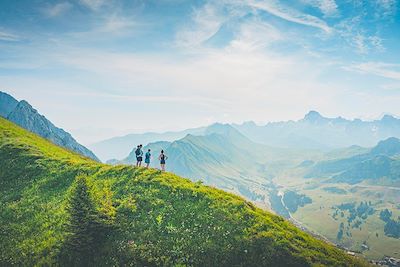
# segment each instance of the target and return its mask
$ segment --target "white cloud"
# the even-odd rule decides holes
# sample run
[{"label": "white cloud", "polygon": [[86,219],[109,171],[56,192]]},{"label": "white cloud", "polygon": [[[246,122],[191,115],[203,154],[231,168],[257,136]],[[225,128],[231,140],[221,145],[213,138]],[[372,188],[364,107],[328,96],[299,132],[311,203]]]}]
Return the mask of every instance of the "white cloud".
[{"label": "white cloud", "polygon": [[376,49],[377,51],[381,52],[385,51],[385,47],[383,45],[383,39],[378,36],[369,36],[369,38],[368,38],[370,43],[372,47]]},{"label": "white cloud", "polygon": [[194,10],[192,17],[192,21],[190,25],[185,26],[182,30],[177,33],[176,40],[177,45],[183,47],[195,47],[200,45],[211,38],[217,33],[224,22],[225,22],[226,18],[223,14],[220,13],[217,6],[213,4],[207,3],[202,8]]},{"label": "white cloud", "polygon": [[[248,0],[244,1],[230,0],[223,0],[216,2],[209,1],[201,7],[194,10],[189,24],[184,26],[176,35],[176,44],[181,47],[198,47],[203,44],[217,34],[223,25],[232,21],[241,19],[250,14],[249,18],[258,18],[257,11],[264,11],[288,21],[321,29],[325,32],[330,33],[332,29],[323,20],[311,15],[302,13],[289,7],[284,5],[280,2],[275,0],[271,1]],[[268,32],[274,40],[277,36],[277,32],[272,33],[271,26],[269,26],[260,19],[258,19],[260,34],[265,34]],[[329,7],[328,4],[321,4],[321,8],[326,12],[332,12],[333,7]],[[239,24],[249,24],[248,18],[246,18]],[[254,28],[256,22],[252,21],[252,27]],[[243,30],[241,25],[239,30]],[[236,45],[240,45],[238,42]]]},{"label": "white cloud", "polygon": [[0,30],[0,41],[9,41],[13,42],[22,40],[21,39],[20,36],[7,32],[3,31]]},{"label": "white cloud", "polygon": [[335,1],[336,0],[324,0],[320,1],[319,9],[324,13],[324,15],[328,17],[337,16],[339,12],[338,7]]},{"label": "white cloud", "polygon": [[348,45],[354,48],[356,53],[363,54],[367,54],[370,52],[381,52],[385,51],[384,40],[380,36],[372,34],[368,34],[361,26],[363,17],[360,15],[352,18],[342,20],[335,28],[336,32],[342,37],[344,41],[348,43]]},{"label": "white cloud", "polygon": [[305,3],[308,4],[317,8],[327,17],[335,17],[339,15],[339,11],[338,6],[335,1],[336,0],[301,0]]},{"label": "white cloud", "polygon": [[247,0],[247,4],[252,7],[261,10],[265,11],[273,15],[281,18],[285,20],[303,25],[319,28],[328,33],[330,33],[332,29],[326,24],[326,22],[314,16],[307,14],[305,14],[286,6],[277,1],[273,0],[266,0],[262,1],[258,0]]},{"label": "white cloud", "polygon": [[257,19],[241,24],[239,31],[236,36],[230,43],[229,49],[233,49],[245,51],[251,51],[256,50],[263,49],[274,42],[281,41],[285,38],[281,32],[277,29],[271,25],[258,19]]},{"label": "white cloud", "polygon": [[374,51],[381,52],[385,51],[385,48],[383,44],[383,39],[378,36],[368,36],[361,33],[357,33],[349,39],[353,47],[356,48],[356,52],[360,54],[367,54],[371,51]]},{"label": "white cloud", "polygon": [[394,16],[397,10],[397,0],[376,0],[376,4],[378,8],[378,9],[376,12],[377,16],[379,17],[383,17],[384,18]]},{"label": "white cloud", "polygon": [[358,52],[358,53],[362,54],[366,54],[368,51],[368,46],[366,42],[367,38],[363,35],[359,33],[357,35],[353,36],[352,40],[354,45]]},{"label": "white cloud", "polygon": [[370,74],[396,80],[400,80],[400,64],[390,64],[382,62],[365,62],[367,63],[355,64],[345,67],[343,68],[350,71],[355,71],[359,73],[366,74]]},{"label": "white cloud", "polygon": [[50,6],[44,9],[44,13],[49,17],[55,17],[59,16],[63,14],[72,8],[72,4],[68,2],[61,2],[63,3],[58,3],[52,6]]}]

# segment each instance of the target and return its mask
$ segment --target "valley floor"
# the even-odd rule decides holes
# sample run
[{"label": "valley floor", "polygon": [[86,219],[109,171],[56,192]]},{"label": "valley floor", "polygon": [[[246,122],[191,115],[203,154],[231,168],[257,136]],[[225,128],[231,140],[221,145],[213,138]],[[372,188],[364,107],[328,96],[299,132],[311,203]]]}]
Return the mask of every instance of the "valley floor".
[{"label": "valley floor", "polygon": [[[380,217],[380,212],[386,209],[392,211],[392,218],[397,218],[400,214],[400,188],[375,185],[361,184],[352,185],[327,183],[316,179],[304,179],[293,173],[287,173],[273,179],[277,188],[281,190],[293,190],[310,198],[312,202],[298,208],[295,212],[286,211],[295,223],[295,224],[308,231],[317,235],[325,237],[330,241],[347,250],[356,252],[361,254],[369,260],[377,260],[381,259],[385,256],[400,258],[400,238],[388,236],[384,232],[385,223]],[[351,210],[345,209],[339,209],[344,205],[354,203],[356,209],[360,207],[360,203],[367,203],[369,211],[361,216],[351,213]],[[327,192],[334,189],[338,191]],[[278,213],[283,214],[278,209]]]}]

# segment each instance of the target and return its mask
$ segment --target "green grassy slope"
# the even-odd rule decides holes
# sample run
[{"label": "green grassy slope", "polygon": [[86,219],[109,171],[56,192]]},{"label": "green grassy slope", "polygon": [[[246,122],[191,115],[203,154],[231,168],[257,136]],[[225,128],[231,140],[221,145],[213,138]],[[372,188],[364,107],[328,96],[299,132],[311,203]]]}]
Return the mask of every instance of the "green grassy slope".
[{"label": "green grassy slope", "polygon": [[[61,255],[68,253],[66,243],[71,236],[68,226],[72,224],[68,207],[79,177],[85,176],[90,186],[90,196],[98,213],[108,217],[112,226],[106,236],[92,251],[95,255],[92,265],[169,266],[299,266],[319,265],[338,266],[363,266],[364,262],[346,255],[341,251],[302,232],[281,218],[256,208],[241,198],[223,191],[201,185],[168,173],[125,166],[111,166],[98,163],[65,150],[0,118],[0,265],[64,265]],[[74,203],[77,208],[85,206]]]}]

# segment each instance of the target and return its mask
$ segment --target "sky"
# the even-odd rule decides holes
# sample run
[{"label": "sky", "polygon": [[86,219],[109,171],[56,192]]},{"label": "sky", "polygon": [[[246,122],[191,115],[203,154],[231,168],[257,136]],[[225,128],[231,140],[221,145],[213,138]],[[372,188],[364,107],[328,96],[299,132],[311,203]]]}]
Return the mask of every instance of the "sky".
[{"label": "sky", "polygon": [[177,130],[206,125],[216,122],[241,122],[251,120],[260,123],[275,121],[300,119],[310,110],[317,110],[323,115],[331,117],[374,119],[386,114],[400,115],[400,0],[214,0],[67,0],[55,1],[33,0],[1,0],[0,5],[0,90],[9,93],[19,100],[25,99],[56,125],[68,131],[82,144],[90,144],[105,138],[136,132]]}]

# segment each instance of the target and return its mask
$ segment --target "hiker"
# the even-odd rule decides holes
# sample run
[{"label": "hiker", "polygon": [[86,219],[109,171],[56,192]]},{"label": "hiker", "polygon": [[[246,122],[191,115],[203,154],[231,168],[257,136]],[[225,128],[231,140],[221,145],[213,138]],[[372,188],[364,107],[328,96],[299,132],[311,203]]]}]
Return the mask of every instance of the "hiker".
[{"label": "hiker", "polygon": [[149,168],[150,161],[151,155],[151,149],[148,149],[148,150],[145,155],[145,158],[146,168]]},{"label": "hiker", "polygon": [[161,150],[161,155],[160,153],[159,158],[162,172],[163,171],[165,171],[165,166],[166,160],[169,158],[164,154],[164,150]]},{"label": "hiker", "polygon": [[136,166],[139,167],[140,167],[143,159],[143,157],[142,144],[141,144],[139,145],[138,145],[136,150],[135,152],[137,161]]}]

